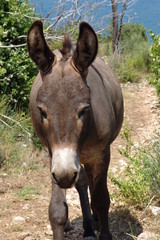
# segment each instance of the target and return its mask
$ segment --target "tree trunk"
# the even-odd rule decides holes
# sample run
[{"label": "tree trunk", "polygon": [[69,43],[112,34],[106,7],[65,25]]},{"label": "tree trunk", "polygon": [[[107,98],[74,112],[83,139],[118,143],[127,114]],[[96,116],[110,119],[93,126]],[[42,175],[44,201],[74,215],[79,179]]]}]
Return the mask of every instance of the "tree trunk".
[{"label": "tree trunk", "polygon": [[112,7],[113,23],[113,30],[112,43],[113,53],[117,52],[118,48],[118,37],[119,33],[118,22],[118,13],[117,4],[117,0],[111,0]]}]

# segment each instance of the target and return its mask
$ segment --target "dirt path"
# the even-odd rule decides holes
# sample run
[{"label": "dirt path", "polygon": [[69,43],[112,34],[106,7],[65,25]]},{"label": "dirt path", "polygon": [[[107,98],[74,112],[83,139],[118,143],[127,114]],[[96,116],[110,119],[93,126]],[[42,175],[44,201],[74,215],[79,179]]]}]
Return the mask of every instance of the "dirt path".
[{"label": "dirt path", "polygon": [[[35,165],[29,168],[27,166],[28,162],[24,162],[22,165],[22,169],[16,174],[9,174],[2,170],[0,173],[0,240],[48,240],[52,239],[52,235],[48,219],[48,206],[50,198],[50,188],[51,188],[49,172],[49,162],[47,159],[46,153],[41,154],[33,152],[33,157],[30,153],[29,158],[31,158]],[[133,141],[142,143],[148,140],[153,132],[159,127],[160,117],[160,110],[154,88],[149,86],[144,82],[140,84],[126,84],[122,86],[125,103],[125,122],[127,126],[132,128]],[[132,239],[129,235],[134,235],[136,236],[144,230],[157,231],[157,219],[152,217],[150,213],[144,215],[142,212],[126,207],[124,203],[116,203],[113,199],[111,203],[110,214],[111,230],[115,240],[127,240]],[[81,240],[83,234],[81,213],[79,204],[78,195],[75,189],[70,189],[67,196],[69,208],[69,213],[72,225],[73,225],[73,230],[66,235],[66,239],[71,240]],[[119,154],[116,148],[123,146],[124,143],[119,136],[112,146],[112,158],[110,168],[112,170],[119,168],[123,169],[125,162]],[[113,184],[109,182],[109,188],[111,192],[114,187]],[[153,223],[150,226],[148,223],[149,221]]]}]

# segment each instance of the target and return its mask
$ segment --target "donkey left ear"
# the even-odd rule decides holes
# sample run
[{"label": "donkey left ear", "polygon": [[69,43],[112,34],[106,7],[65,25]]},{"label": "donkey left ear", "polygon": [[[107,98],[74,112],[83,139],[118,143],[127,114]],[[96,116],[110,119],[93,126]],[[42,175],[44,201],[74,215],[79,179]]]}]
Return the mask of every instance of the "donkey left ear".
[{"label": "donkey left ear", "polygon": [[77,43],[76,48],[73,55],[73,61],[75,65],[78,69],[82,73],[86,71],[90,65],[94,60],[97,54],[98,48],[98,42],[97,37],[94,31],[91,26],[87,23],[86,22],[82,22],[80,25],[80,30],[78,39]]},{"label": "donkey left ear", "polygon": [[28,32],[27,39],[27,43],[29,54],[33,61],[37,64],[39,68],[43,73],[47,72],[48,68],[49,70],[51,66],[54,61],[54,55],[50,49],[44,37],[43,30],[43,26],[41,21],[37,21],[33,23]]}]

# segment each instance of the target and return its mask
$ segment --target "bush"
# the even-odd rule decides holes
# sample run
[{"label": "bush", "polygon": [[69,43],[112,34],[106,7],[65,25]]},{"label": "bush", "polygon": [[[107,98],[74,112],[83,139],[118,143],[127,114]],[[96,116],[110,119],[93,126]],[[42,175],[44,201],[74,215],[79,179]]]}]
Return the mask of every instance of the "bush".
[{"label": "bush", "polygon": [[150,60],[149,47],[148,38],[144,26],[137,23],[132,23],[128,24],[123,25],[120,39],[119,44],[119,56],[113,59],[111,64],[117,73],[118,76],[121,82],[138,82],[140,79],[142,74],[144,74],[149,71],[150,65]]},{"label": "bush", "polygon": [[153,41],[152,45],[150,49],[151,59],[151,69],[153,74],[154,74],[152,79],[151,82],[156,87],[158,96],[160,96],[160,35],[158,35],[156,36],[153,32],[149,33],[151,34],[152,40]]},{"label": "bush", "polygon": [[119,60],[115,59],[113,60],[112,65],[116,72],[119,78],[120,82],[126,83],[129,82],[134,83],[139,81],[141,77],[141,76],[140,72],[135,69],[134,58],[129,57],[131,56],[125,55],[127,56],[121,56]]},{"label": "bush", "polygon": [[130,201],[131,203],[140,207],[144,207],[152,198],[159,199],[160,197],[160,135],[158,132],[154,141],[151,141],[149,145],[144,147],[140,147],[136,148],[131,138],[131,133],[129,129],[125,128],[124,132],[123,132],[122,136],[127,142],[125,149],[121,149],[119,150],[122,155],[127,158],[128,164],[123,173],[120,173],[116,178],[113,174],[109,175],[114,184],[116,184],[119,188],[121,195]]},{"label": "bush", "polygon": [[[6,95],[10,104],[19,108],[27,109],[29,102],[29,94],[31,86],[33,79],[37,74],[38,70],[29,57],[26,46],[22,47],[6,48],[0,48],[0,92],[1,96]],[[29,28],[33,20],[30,17],[35,15],[33,11],[32,7],[28,2],[28,0],[20,1],[22,0],[15,0],[11,1],[1,0],[0,19],[0,45],[4,46],[13,45],[20,45],[26,43],[26,35]]]},{"label": "bush", "polygon": [[141,49],[141,45],[145,44],[143,43],[148,43],[148,39],[145,27],[142,25],[132,22],[134,23],[125,24],[123,25],[120,37],[119,45],[121,53],[127,53],[134,52],[134,51],[139,49],[139,46]]},{"label": "bush", "polygon": [[103,57],[106,56],[107,56],[111,55],[113,50],[112,49],[112,38],[109,34],[108,36],[106,31],[105,33],[104,31],[103,35],[100,35],[99,33],[98,37],[98,41],[99,45],[98,50],[98,54]]},{"label": "bush", "polygon": [[16,112],[8,105],[7,101],[8,100],[4,97],[0,99],[0,168],[4,165],[7,169],[11,166],[19,168],[18,167],[18,162],[22,161],[23,159],[23,154],[24,156],[25,152],[27,157],[27,152],[29,148],[33,148],[35,146],[41,149],[42,147],[38,139],[33,132],[33,130],[29,115],[27,115],[23,112],[22,111]]}]

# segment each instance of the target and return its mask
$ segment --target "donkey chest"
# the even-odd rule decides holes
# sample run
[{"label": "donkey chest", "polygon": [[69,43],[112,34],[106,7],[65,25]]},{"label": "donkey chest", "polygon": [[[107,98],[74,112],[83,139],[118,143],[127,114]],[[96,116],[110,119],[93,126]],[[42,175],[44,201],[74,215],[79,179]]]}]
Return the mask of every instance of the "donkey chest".
[{"label": "donkey chest", "polygon": [[104,147],[102,144],[98,144],[100,145],[89,147],[87,147],[83,149],[80,155],[80,163],[86,165],[84,164],[88,164],[92,165],[96,164],[102,160],[104,155],[103,151]]}]

